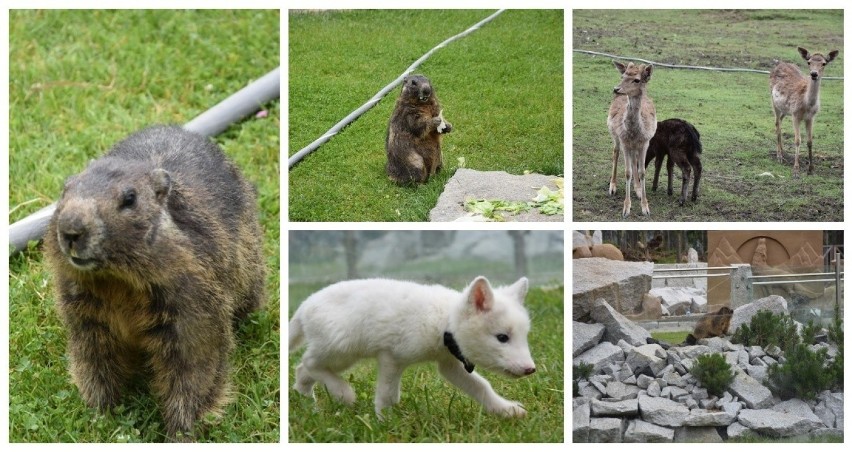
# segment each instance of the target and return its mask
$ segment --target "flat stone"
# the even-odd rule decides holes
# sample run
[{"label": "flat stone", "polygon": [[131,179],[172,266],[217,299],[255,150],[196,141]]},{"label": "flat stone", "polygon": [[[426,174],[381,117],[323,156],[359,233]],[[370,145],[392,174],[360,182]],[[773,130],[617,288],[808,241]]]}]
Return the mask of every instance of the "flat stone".
[{"label": "flat stone", "polygon": [[711,353],[721,353],[725,351],[730,347],[730,343],[727,339],[720,337],[712,337],[710,338],[705,338],[701,339],[696,343],[699,345],[704,345],[710,348]]},{"label": "flat stone", "polygon": [[732,415],[724,411],[712,411],[698,408],[696,409],[692,409],[686,419],[684,420],[683,425],[688,426],[728,426],[736,419],[736,415]]},{"label": "flat stone", "polygon": [[711,349],[705,345],[697,345],[693,346],[687,346],[681,347],[677,350],[682,359],[689,359],[694,361],[697,357],[706,354],[711,353]]},{"label": "flat stone", "polygon": [[658,425],[669,427],[677,427],[682,426],[684,421],[689,414],[689,410],[682,404],[660,397],[639,396],[639,409],[642,420]]},{"label": "flat stone", "polygon": [[624,361],[624,353],[620,348],[608,342],[602,342],[573,359],[573,365],[576,366],[582,363],[588,364],[594,366],[593,374],[601,370],[607,365],[616,361]]},{"label": "flat stone", "polygon": [[787,301],[782,297],[778,295],[770,295],[770,296],[756,300],[754,302],[738,307],[734,310],[728,332],[728,334],[733,335],[740,325],[749,323],[752,317],[760,310],[768,310],[776,314],[787,313]]},{"label": "flat stone", "polygon": [[[615,343],[622,339],[634,347],[649,346],[646,339],[651,337],[647,331],[615,310],[612,306],[603,299],[597,299],[592,303],[590,315],[592,319],[605,326],[605,330],[603,338],[604,341]],[[660,345],[650,344],[657,347],[661,349]]]},{"label": "flat stone", "polygon": [[751,434],[752,430],[738,422],[735,422],[729,425],[726,432],[729,439],[741,439]]},{"label": "flat stone", "polygon": [[762,434],[774,437],[790,437],[805,434],[822,425],[822,423],[817,423],[802,417],[769,409],[744,409],[739,412],[738,417],[738,421],[745,426]]},{"label": "flat stone", "polygon": [[572,315],[574,320],[583,320],[590,317],[592,303],[596,300],[602,298],[611,303],[619,313],[634,313],[641,304],[645,294],[650,290],[653,270],[653,262],[638,262],[616,261],[603,258],[587,258],[573,260],[573,282]]},{"label": "flat stone", "polygon": [[744,401],[747,407],[753,409],[769,408],[772,404],[772,395],[769,389],[764,386],[758,381],[742,371],[738,371],[728,389],[734,395]]},{"label": "flat stone", "polygon": [[596,324],[590,324],[578,322],[573,322],[572,333],[572,337],[573,357],[576,357],[598,344],[603,336],[605,329],[603,325],[595,323]]},{"label": "flat stone", "polygon": [[594,443],[617,443],[622,442],[622,432],[623,418],[590,418],[589,437],[589,442]]},{"label": "flat stone", "polygon": [[[552,191],[557,191],[558,187],[553,183],[557,177],[532,173],[523,175],[514,175],[501,171],[481,171],[465,168],[459,168],[447,182],[435,206],[429,213],[429,222],[474,221],[470,213],[464,210],[464,202],[469,199],[480,199],[510,201],[531,201],[542,186],[546,186]],[[535,208],[515,215],[504,215],[505,220],[523,222],[564,222],[564,215],[544,215]]]},{"label": "flat stone", "polygon": [[674,437],[674,430],[643,421],[640,419],[635,419],[630,421],[624,435],[624,442],[629,443],[655,443],[672,442]]},{"label": "flat stone", "polygon": [[674,441],[678,443],[721,443],[723,440],[714,427],[699,427],[685,426],[676,429]]},{"label": "flat stone", "polygon": [[791,414],[804,418],[814,423],[814,428],[821,428],[826,426],[805,401],[798,399],[791,399],[775,405],[770,408],[775,411]]},{"label": "flat stone", "polygon": [[589,442],[590,416],[590,404],[586,403],[574,409],[572,419],[573,419],[572,442],[585,443]]},{"label": "flat stone", "polygon": [[638,399],[635,398],[616,402],[592,401],[591,406],[591,412],[594,417],[613,417],[634,416],[638,415]]},{"label": "flat stone", "polygon": [[638,395],[639,390],[638,386],[628,385],[619,381],[612,381],[607,386],[606,396],[614,400],[624,400],[634,398]]}]

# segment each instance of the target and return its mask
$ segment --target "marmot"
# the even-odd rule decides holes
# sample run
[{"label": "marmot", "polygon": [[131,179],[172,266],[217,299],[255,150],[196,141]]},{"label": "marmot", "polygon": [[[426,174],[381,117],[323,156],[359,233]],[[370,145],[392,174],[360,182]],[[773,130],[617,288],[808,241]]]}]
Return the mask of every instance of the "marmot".
[{"label": "marmot", "polygon": [[442,167],[441,139],[443,134],[449,133],[453,130],[452,125],[444,120],[439,102],[429,79],[421,75],[408,75],[404,80],[402,89],[389,122],[386,136],[387,172],[390,179],[401,185],[425,182]]},{"label": "marmot", "polygon": [[699,339],[711,337],[720,337],[726,334],[730,325],[733,312],[729,307],[723,307],[714,313],[708,313],[701,317],[696,325],[692,334],[687,335],[684,343],[688,345],[695,345]]},{"label": "marmot", "polygon": [[113,147],[105,156],[91,162],[82,173],[68,178],[44,239],[47,263],[54,276],[57,310],[68,331],[68,349],[71,377],[87,405],[104,410],[117,405],[127,382],[137,373],[150,378],[150,387],[160,405],[169,439],[190,440],[194,422],[207,412],[216,412],[228,400],[228,357],[233,342],[234,324],[264,302],[265,272],[255,190],[218,146],[207,139],[176,126],[155,126],[135,133]]}]

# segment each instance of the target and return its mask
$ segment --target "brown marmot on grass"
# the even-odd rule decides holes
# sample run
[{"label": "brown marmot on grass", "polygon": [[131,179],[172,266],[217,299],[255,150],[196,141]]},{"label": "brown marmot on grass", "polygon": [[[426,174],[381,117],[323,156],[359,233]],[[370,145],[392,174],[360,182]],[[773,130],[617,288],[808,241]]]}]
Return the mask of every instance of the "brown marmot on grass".
[{"label": "brown marmot on grass", "polygon": [[387,172],[390,179],[401,185],[425,182],[442,167],[441,139],[443,134],[449,133],[453,130],[452,125],[444,120],[439,102],[429,79],[421,75],[409,75],[404,80],[402,89],[389,122],[386,136]]},{"label": "brown marmot on grass", "polygon": [[136,373],[150,377],[150,388],[160,403],[169,440],[191,440],[194,422],[208,412],[215,412],[228,400],[228,357],[233,343],[234,323],[263,304],[265,273],[255,191],[217,145],[203,137],[174,126],[155,126],[131,135],[66,183],[45,237],[46,260],[54,276],[57,310],[68,331],[68,351],[72,378],[87,405],[105,410],[118,404],[125,386]]},{"label": "brown marmot on grass", "polygon": [[708,313],[701,317],[696,325],[692,334],[687,335],[684,343],[688,345],[695,345],[699,339],[724,336],[727,332],[732,318],[733,310],[727,307],[723,307],[714,313]]}]

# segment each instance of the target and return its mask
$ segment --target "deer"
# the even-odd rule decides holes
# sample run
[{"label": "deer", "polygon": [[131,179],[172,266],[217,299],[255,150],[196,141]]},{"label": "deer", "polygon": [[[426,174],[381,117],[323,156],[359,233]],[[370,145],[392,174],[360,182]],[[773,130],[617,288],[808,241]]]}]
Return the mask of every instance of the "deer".
[{"label": "deer", "polygon": [[645,160],[645,168],[655,158],[655,170],[652,187],[653,192],[657,190],[660,172],[663,160],[667,158],[668,187],[667,192],[670,197],[673,193],[673,168],[676,163],[682,172],[682,184],[679,205],[683,206],[686,200],[690,176],[694,169],[694,181],[691,199],[694,203],[697,199],[702,171],[702,166],[700,156],[702,149],[699,132],[693,125],[683,119],[672,118],[658,122],[655,134],[649,144]]},{"label": "deer", "polygon": [[639,198],[643,215],[648,216],[650,212],[645,190],[645,160],[649,143],[655,133],[657,125],[655,108],[652,99],[646,95],[647,85],[653,72],[653,65],[635,65],[631,62],[626,65],[614,60],[615,67],[622,75],[621,81],[613,90],[614,97],[610,106],[607,123],[613,142],[613,165],[608,192],[610,196],[616,194],[616,177],[619,152],[623,152],[626,177],[626,190],[622,214],[625,219],[629,215],[631,208],[631,191],[631,182]]},{"label": "deer", "polygon": [[812,133],[814,119],[820,107],[819,93],[822,76],[826,65],[838,56],[839,50],[830,51],[827,57],[819,53],[810,54],[805,48],[798,47],[798,51],[802,58],[808,63],[810,79],[802,75],[798,67],[794,63],[779,62],[770,74],[770,85],[772,101],[775,117],[775,123],[777,142],[777,151],[776,156],[779,162],[783,164],[781,122],[785,116],[791,116],[793,125],[794,133],[795,154],[793,168],[793,177],[799,179],[799,156],[801,140],[800,123],[804,121],[807,134],[808,160],[808,175],[813,175]]}]

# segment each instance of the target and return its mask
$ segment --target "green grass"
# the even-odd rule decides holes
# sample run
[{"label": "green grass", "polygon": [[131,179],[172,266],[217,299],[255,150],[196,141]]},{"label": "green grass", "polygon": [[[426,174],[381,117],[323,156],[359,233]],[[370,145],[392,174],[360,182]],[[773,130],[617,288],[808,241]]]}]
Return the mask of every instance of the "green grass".
[{"label": "green grass", "polygon": [[[507,11],[477,31],[437,52],[415,71],[430,77],[454,132],[443,139],[444,171],[418,187],[398,187],[386,178],[384,141],[388,122],[398,93],[398,89],[289,171],[289,214],[291,221],[424,221],[463,156],[466,167],[481,170],[500,170],[519,175],[527,170],[550,175],[563,175],[563,11]],[[376,10],[289,14],[289,156],[310,143],[374,95],[432,47],[488,16],[491,11],[441,10]]]},{"label": "green grass", "polygon": [[654,331],[650,333],[653,338],[666,343],[673,345],[677,345],[683,343],[685,340],[687,335],[691,333],[691,331],[679,331],[675,332],[659,331]]},{"label": "green grass", "polygon": [[487,372],[482,373],[491,383],[498,394],[508,399],[520,401],[528,411],[527,417],[520,419],[503,419],[485,413],[479,404],[442,379],[433,364],[421,364],[407,369],[403,375],[401,401],[380,421],[376,419],[372,402],[375,389],[375,361],[363,361],[343,374],[352,385],[359,398],[351,408],[332,400],[322,385],[314,387],[317,402],[292,390],[294,370],[301,357],[302,350],[290,355],[289,408],[289,439],[291,443],[302,442],[564,442],[563,343],[564,292],[562,287],[553,290],[532,289],[525,300],[533,323],[529,338],[530,346],[538,371],[530,377],[513,380]]},{"label": "green grass", "polygon": [[[9,168],[15,184],[10,187],[11,223],[57,200],[65,177],[83,170],[88,160],[100,156],[115,142],[134,131],[154,123],[185,123],[258,77],[279,65],[279,13],[275,11],[10,11],[10,145]],[[107,415],[86,407],[69,377],[65,353],[66,335],[55,312],[51,280],[37,245],[24,252],[10,258],[9,293],[9,438],[11,442],[141,442],[164,440],[163,420],[155,401],[144,386],[128,391],[121,407]],[[214,442],[276,442],[280,440],[279,191],[280,108],[277,100],[263,107],[270,111],[267,119],[248,119],[231,127],[215,139],[258,187],[268,273],[266,307],[241,325],[232,359],[233,402],[227,406],[221,418],[205,420],[198,440]]]},{"label": "green grass", "polygon": [[[649,165],[645,181],[651,210],[650,218],[640,216],[635,202],[629,221],[843,221],[843,81],[823,81],[821,87],[821,109],[814,126],[814,175],[792,180],[793,128],[789,117],[782,122],[786,163],[780,165],[775,158],[774,117],[769,99],[768,74],[678,70],[656,67],[647,91],[656,106],[658,120],[676,117],[692,122],[701,133],[703,174],[698,202],[677,206],[681,171],[675,167],[674,196],[667,196],[665,167],[661,170],[659,190],[652,192],[653,165]],[[805,66],[795,48],[801,45],[816,53],[843,48],[843,11],[664,11],[593,11],[575,10],[573,17],[573,48],[647,59],[664,63],[771,70],[774,58]],[[606,193],[611,170],[612,144],[605,120],[612,97],[611,89],[621,79],[609,58],[573,53],[573,221],[620,221],[624,191],[624,158],[619,156],[618,193],[610,198]],[[843,76],[843,53],[826,68],[825,76]],[[615,27],[616,23],[630,23],[630,27]],[[806,162],[807,149],[803,141],[802,147]],[[758,176],[767,171],[776,177]]]}]

